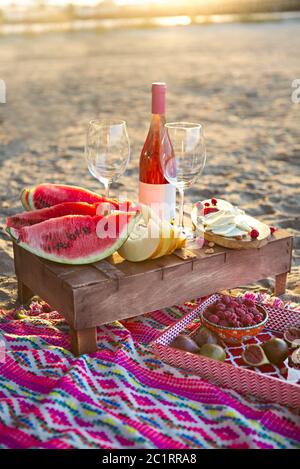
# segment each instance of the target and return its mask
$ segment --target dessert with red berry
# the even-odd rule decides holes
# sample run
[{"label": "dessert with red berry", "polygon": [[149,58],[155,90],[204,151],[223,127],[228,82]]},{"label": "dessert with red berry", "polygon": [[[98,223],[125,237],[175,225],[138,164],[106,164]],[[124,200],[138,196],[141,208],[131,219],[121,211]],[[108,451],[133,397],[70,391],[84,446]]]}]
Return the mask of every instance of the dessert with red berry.
[{"label": "dessert with red berry", "polygon": [[248,215],[242,210],[225,200],[214,197],[197,203],[193,207],[191,214],[192,221],[195,228],[198,232],[203,234],[204,238],[222,246],[237,249],[244,249],[261,247],[275,231],[275,229]]}]

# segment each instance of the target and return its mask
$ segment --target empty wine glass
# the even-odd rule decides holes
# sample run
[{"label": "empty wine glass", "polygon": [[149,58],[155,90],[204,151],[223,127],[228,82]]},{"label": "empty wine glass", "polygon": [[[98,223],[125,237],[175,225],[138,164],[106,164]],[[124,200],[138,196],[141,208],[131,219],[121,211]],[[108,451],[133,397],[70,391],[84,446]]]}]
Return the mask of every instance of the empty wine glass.
[{"label": "empty wine glass", "polygon": [[165,123],[166,132],[163,138],[163,142],[161,156],[161,165],[164,175],[168,182],[176,186],[180,194],[179,217],[179,226],[185,233],[189,235],[188,231],[184,227],[183,217],[184,205],[184,193],[185,189],[193,185],[197,180],[201,174],[204,168],[206,160],[206,153],[202,125],[198,123],[179,122]]},{"label": "empty wine glass", "polygon": [[108,197],[111,183],[117,180],[125,172],[130,156],[130,146],[126,123],[124,120],[99,119],[90,121],[87,133],[85,152],[87,162],[90,173],[104,185],[105,189],[105,196]]}]

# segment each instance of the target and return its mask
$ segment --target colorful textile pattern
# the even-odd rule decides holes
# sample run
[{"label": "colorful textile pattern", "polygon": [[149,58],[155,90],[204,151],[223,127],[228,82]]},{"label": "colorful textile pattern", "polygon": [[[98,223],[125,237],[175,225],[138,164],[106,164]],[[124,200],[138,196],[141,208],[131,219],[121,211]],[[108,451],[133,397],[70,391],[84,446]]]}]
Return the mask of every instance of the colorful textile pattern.
[{"label": "colorful textile pattern", "polygon": [[5,344],[4,363],[0,363],[0,448],[48,448],[53,449],[76,448],[160,448],[164,449],[213,448],[300,448],[300,422],[297,413],[278,405],[259,402],[253,398],[241,396],[235,392],[222,389],[204,381],[200,377],[171,367],[162,363],[152,354],[147,346],[162,330],[172,324],[185,312],[196,305],[189,303],[135,318],[98,328],[98,352],[75,359],[70,351],[67,325],[58,313],[34,301],[29,310],[0,311],[0,338]]}]

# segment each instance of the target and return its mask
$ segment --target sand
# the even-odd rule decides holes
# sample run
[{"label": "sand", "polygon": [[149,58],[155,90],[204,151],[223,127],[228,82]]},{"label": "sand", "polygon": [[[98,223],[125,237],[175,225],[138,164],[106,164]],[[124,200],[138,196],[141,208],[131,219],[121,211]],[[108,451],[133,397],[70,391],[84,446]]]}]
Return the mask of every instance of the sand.
[{"label": "sand", "polygon": [[[20,211],[19,193],[22,187],[48,181],[82,185],[93,190],[100,190],[100,185],[87,171],[83,153],[86,127],[89,120],[100,115],[127,119],[132,147],[131,163],[119,183],[113,186],[112,191],[115,195],[120,191],[132,197],[136,196],[138,176],[137,168],[139,155],[146,134],[149,121],[149,89],[152,81],[166,81],[168,85],[168,120],[186,120],[199,121],[204,124],[207,147],[207,166],[198,183],[187,192],[187,201],[194,201],[213,196],[223,197],[245,209],[251,214],[279,227],[286,228],[295,235],[292,272],[289,276],[286,299],[300,300],[299,270],[300,260],[300,172],[299,168],[300,148],[299,124],[300,120],[300,105],[291,102],[292,80],[299,77],[299,55],[300,21],[288,21],[279,23],[220,25],[66,33],[54,33],[37,36],[9,36],[0,38],[1,78],[5,80],[7,88],[7,103],[0,106],[0,218]],[[16,284],[13,267],[11,243],[2,229],[0,235],[0,307],[12,307],[16,298]],[[260,288],[271,289],[274,280],[261,281]]]}]

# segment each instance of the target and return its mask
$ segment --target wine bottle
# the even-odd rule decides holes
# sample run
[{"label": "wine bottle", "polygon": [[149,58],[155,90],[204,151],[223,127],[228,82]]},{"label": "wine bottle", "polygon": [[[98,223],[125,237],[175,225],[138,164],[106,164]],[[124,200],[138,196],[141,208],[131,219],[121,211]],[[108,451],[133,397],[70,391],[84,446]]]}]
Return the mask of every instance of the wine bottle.
[{"label": "wine bottle", "polygon": [[160,162],[160,156],[163,149],[162,145],[168,145],[168,149],[171,143],[166,141],[168,138],[165,127],[166,87],[166,83],[152,83],[152,117],[148,134],[140,156],[139,175],[139,202],[150,206],[160,217],[169,221],[175,217],[176,195],[176,188],[167,181],[163,173]]}]

